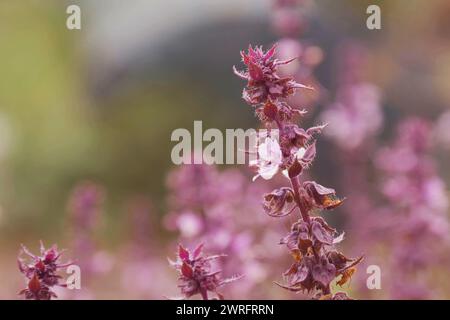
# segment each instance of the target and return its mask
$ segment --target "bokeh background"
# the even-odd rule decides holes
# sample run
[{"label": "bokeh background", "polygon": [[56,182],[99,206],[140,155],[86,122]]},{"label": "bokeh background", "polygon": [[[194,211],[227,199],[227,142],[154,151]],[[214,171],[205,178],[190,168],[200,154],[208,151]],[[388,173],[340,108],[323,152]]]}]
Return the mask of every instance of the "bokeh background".
[{"label": "bokeh background", "polygon": [[[399,0],[395,1],[327,0],[303,1],[299,17],[301,32],[293,33],[283,24],[292,21],[269,0],[171,0],[21,1],[5,0],[0,2],[0,289],[1,299],[15,299],[25,280],[17,269],[16,259],[22,242],[33,251],[38,251],[39,240],[68,249],[66,256],[87,265],[81,293],[60,292],[61,298],[159,299],[177,294],[176,272],[169,267],[165,257],[174,255],[179,237],[196,238],[195,219],[186,218],[194,230],[185,230],[177,224],[175,211],[183,211],[182,194],[194,192],[198,181],[172,164],[170,134],[177,128],[193,129],[193,120],[202,120],[204,128],[252,128],[258,125],[251,109],[241,100],[242,82],[233,75],[231,67],[240,63],[239,51],[251,44],[269,46],[283,38],[307,43],[315,48],[316,60],[304,78],[316,84],[320,95],[297,103],[309,111],[304,126],[320,122],[331,107],[348,68],[356,68],[357,80],[378,87],[383,121],[370,135],[369,147],[351,151],[361,155],[363,167],[371,166],[377,150],[392,143],[399,123],[413,115],[428,121],[433,142],[429,155],[433,158],[437,177],[448,186],[450,182],[449,151],[450,99],[450,3],[445,0]],[[238,204],[228,219],[250,214],[239,230],[270,237],[250,246],[247,240],[241,240],[246,251],[239,259],[254,259],[247,271],[258,285],[245,282],[245,290],[227,288],[228,298],[272,298],[297,299],[303,296],[285,292],[272,284],[289,265],[277,258],[286,252],[276,244],[289,224],[264,216],[257,198],[280,181],[256,182],[258,189],[251,184],[252,172],[247,167],[222,165],[212,170],[205,192],[234,192],[228,186],[240,181],[235,191],[243,188],[251,194],[251,200],[239,200],[254,207],[246,211]],[[372,199],[370,208],[362,206],[357,217],[351,214],[352,198],[342,185],[343,164],[351,168],[342,148],[331,137],[319,138],[319,157],[309,174],[327,186],[333,186],[347,197],[347,203],[338,211],[325,215],[330,222],[349,236],[343,246],[346,251],[366,253],[366,263],[379,265],[384,275],[381,290],[364,290],[365,267],[360,269],[347,290],[356,298],[411,298],[407,294],[394,296],[391,283],[404,272],[388,264],[394,254],[373,244],[366,248],[364,239],[357,230],[369,220],[377,220],[377,209],[389,205],[380,191],[381,175],[375,169],[362,178],[369,186],[365,195]],[[450,298],[447,248],[440,248],[427,261],[445,260],[440,264],[417,268],[408,282],[414,283],[426,273],[429,295],[418,293],[413,298]],[[366,8],[375,2],[382,9],[382,30],[366,29]],[[85,227],[77,215],[77,195],[84,192],[91,204],[92,221]],[[82,11],[82,30],[66,29],[66,6],[78,4]],[[357,48],[356,67],[342,66],[342,47]],[[256,215],[260,221],[256,226],[251,221]],[[189,177],[173,177],[178,172]],[[377,121],[370,116],[363,121]]]}]

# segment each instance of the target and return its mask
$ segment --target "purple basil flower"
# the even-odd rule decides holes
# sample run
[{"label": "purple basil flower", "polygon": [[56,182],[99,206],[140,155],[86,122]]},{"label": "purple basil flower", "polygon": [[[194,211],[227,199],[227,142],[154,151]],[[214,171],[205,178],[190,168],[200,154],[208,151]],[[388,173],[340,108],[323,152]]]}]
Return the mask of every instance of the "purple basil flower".
[{"label": "purple basil flower", "polygon": [[[279,284],[283,288],[296,292],[316,292],[316,298],[323,299],[343,299],[348,297],[342,294],[334,296],[330,293],[332,280],[339,279],[337,283],[341,286],[347,282],[355,271],[355,266],[362,261],[362,257],[355,259],[349,259],[335,249],[336,245],[343,240],[343,234],[338,235],[336,230],[330,227],[322,217],[310,217],[311,210],[332,209],[342,204],[342,200],[337,197],[334,189],[327,188],[313,181],[307,181],[301,184],[298,177],[311,165],[316,156],[316,143],[313,137],[323,130],[325,126],[318,126],[304,130],[293,123],[293,116],[286,116],[286,110],[294,110],[283,100],[294,94],[294,89],[306,86],[298,86],[290,77],[282,78],[277,73],[278,60],[271,60],[275,53],[275,46],[265,53],[259,46],[255,50],[250,47],[248,55],[242,53],[243,61],[247,68],[244,72],[234,72],[240,77],[248,81],[247,86],[244,90],[244,100],[256,108],[258,117],[268,126],[275,123],[279,130],[280,143],[276,153],[282,157],[274,162],[271,156],[269,163],[275,163],[275,168],[269,172],[271,178],[279,168],[285,171],[291,183],[291,187],[283,187],[275,190],[265,195],[263,205],[265,210],[269,215],[277,217],[288,215],[298,208],[300,212],[301,219],[292,225],[290,233],[279,242],[285,244],[294,259],[294,263],[284,274],[287,285]],[[267,152],[260,152],[259,171],[266,168]],[[286,60],[281,64],[287,64],[293,60]],[[278,79],[286,79],[278,83]]]},{"label": "purple basil flower", "polygon": [[281,61],[274,59],[275,49],[275,45],[265,53],[261,47],[255,47],[249,46],[248,53],[241,51],[242,61],[247,67],[247,71],[239,71],[234,67],[234,73],[241,78],[247,80],[247,86],[243,92],[243,97],[245,101],[251,105],[262,103],[268,100],[275,101],[281,98],[285,98],[294,93],[296,89],[303,88],[312,89],[296,82],[290,77],[281,77],[276,73],[278,66],[287,64],[295,59]]},{"label": "purple basil flower", "polygon": [[223,300],[224,298],[222,294],[218,292],[219,287],[231,282],[238,280],[241,276],[236,276],[226,279],[221,279],[221,270],[212,270],[211,262],[223,256],[224,255],[204,256],[203,253],[203,244],[200,244],[191,252],[179,244],[177,260],[173,261],[169,260],[170,264],[179,272],[179,286],[184,297],[188,298],[199,293],[204,301],[209,299],[208,292],[214,293],[218,299]]},{"label": "purple basil flower", "polygon": [[[42,300],[49,300],[58,296],[50,289],[56,286],[64,287],[67,285],[61,282],[62,277],[58,273],[58,269],[65,268],[73,264],[72,262],[62,263],[58,261],[64,251],[58,251],[56,244],[50,248],[46,249],[41,240],[40,247],[40,254],[39,256],[32,254],[23,244],[18,259],[18,265],[20,272],[27,278],[27,287],[18,293],[25,296],[25,299]],[[24,253],[29,259],[22,258]]]},{"label": "purple basil flower", "polygon": [[264,195],[264,200],[263,205],[264,209],[269,216],[278,217],[282,217],[290,214],[295,207],[293,206],[294,200],[294,194],[291,188],[285,187],[278,189],[274,190],[270,193]]}]

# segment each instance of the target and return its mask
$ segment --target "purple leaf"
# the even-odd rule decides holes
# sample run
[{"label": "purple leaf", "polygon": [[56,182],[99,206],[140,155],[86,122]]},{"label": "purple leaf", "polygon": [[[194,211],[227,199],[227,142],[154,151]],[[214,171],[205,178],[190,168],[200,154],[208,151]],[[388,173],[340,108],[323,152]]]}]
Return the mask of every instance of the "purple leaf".
[{"label": "purple leaf", "polygon": [[319,222],[315,221],[314,220],[311,224],[311,229],[312,233],[317,240],[323,244],[332,245],[334,240],[333,235],[331,231],[325,229]]},{"label": "purple leaf", "polygon": [[315,140],[306,150],[301,160],[302,161],[306,163],[311,163],[314,159],[316,155],[316,145]]},{"label": "purple leaf", "polygon": [[292,275],[289,282],[290,282],[291,286],[294,286],[302,282],[308,277],[309,273],[309,269],[306,265],[302,264],[300,264],[297,269],[297,271],[293,274]]},{"label": "purple leaf", "polygon": [[186,249],[180,244],[179,243],[178,254],[179,258],[183,261],[185,261],[189,260],[189,251]]},{"label": "purple leaf", "polygon": [[329,263],[327,259],[325,258],[321,260],[320,264],[315,265],[312,270],[312,275],[314,279],[315,280],[322,284],[324,287],[328,287],[331,281],[335,278],[336,274],[336,269],[334,265]]},{"label": "purple leaf", "polygon": [[181,268],[181,272],[185,277],[190,278],[193,276],[193,271],[191,267],[185,262],[184,261]]},{"label": "purple leaf", "polygon": [[204,245],[203,243],[199,244],[194,250],[193,255],[193,259],[195,259],[199,257],[202,252]]},{"label": "purple leaf", "polygon": [[322,124],[324,125],[315,126],[308,129],[306,131],[307,134],[313,136],[311,135],[317,134],[322,132],[322,130],[329,124]]}]

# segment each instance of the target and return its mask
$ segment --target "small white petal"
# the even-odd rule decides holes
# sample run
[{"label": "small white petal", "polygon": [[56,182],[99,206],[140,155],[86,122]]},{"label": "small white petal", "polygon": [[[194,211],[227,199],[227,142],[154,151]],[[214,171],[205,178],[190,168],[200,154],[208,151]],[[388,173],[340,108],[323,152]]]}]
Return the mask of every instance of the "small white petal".
[{"label": "small white petal", "polygon": [[268,180],[272,178],[278,171],[278,165],[270,165],[272,166],[268,166],[261,168],[260,167],[259,173],[260,175],[263,179]]},{"label": "small white petal", "polygon": [[265,142],[261,143],[258,147],[258,154],[260,159],[267,160],[269,157],[269,143],[270,139],[268,138],[266,138]]},{"label": "small white petal", "polygon": [[301,148],[297,151],[296,156],[296,158],[300,160],[303,159],[303,158],[305,154],[306,150],[305,148]]},{"label": "small white petal", "polygon": [[333,244],[337,244],[343,241],[344,240],[345,232],[342,233],[342,234],[337,237],[333,240]]}]

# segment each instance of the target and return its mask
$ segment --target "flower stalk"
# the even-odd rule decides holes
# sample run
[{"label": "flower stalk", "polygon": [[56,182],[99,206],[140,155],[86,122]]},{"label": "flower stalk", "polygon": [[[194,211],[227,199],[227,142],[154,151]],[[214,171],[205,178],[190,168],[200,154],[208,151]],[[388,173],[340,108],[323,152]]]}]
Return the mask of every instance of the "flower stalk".
[{"label": "flower stalk", "polygon": [[[29,251],[23,244],[18,257],[18,267],[20,272],[25,276],[27,285],[26,288],[20,291],[18,295],[23,295],[26,300],[50,300],[57,297],[56,293],[52,290],[56,287],[67,287],[67,284],[62,281],[62,277],[57,273],[60,269],[65,268],[73,264],[72,262],[62,263],[59,261],[63,251],[58,251],[56,244],[47,250],[41,240],[40,247],[40,255],[35,255]],[[27,259],[23,258],[22,255],[26,255]]]},{"label": "flower stalk", "polygon": [[203,244],[199,245],[191,252],[180,244],[178,247],[177,261],[173,261],[169,259],[169,263],[179,272],[179,287],[184,298],[189,298],[194,295],[200,294],[203,300],[209,300],[210,298],[207,292],[211,292],[216,296],[212,299],[224,300],[223,294],[218,291],[220,287],[231,282],[233,282],[241,278],[241,276],[235,276],[224,280],[221,276],[221,270],[213,270],[211,262],[225,256],[223,255],[204,256],[203,251]]},{"label": "flower stalk", "polygon": [[325,187],[313,181],[300,182],[300,176],[312,163],[316,156],[316,143],[314,136],[322,132],[326,125],[321,125],[305,129],[299,127],[294,121],[295,117],[303,115],[305,111],[291,107],[287,101],[299,89],[313,90],[308,86],[297,83],[292,77],[279,75],[277,67],[291,63],[294,59],[280,61],[275,58],[276,45],[266,51],[259,47],[250,46],[247,52],[241,52],[242,60],[246,67],[244,71],[233,70],[241,78],[248,81],[243,93],[243,99],[254,108],[256,114],[269,132],[275,127],[279,132],[279,143],[272,137],[262,137],[265,141],[258,146],[258,155],[263,161],[258,160],[251,164],[257,167],[258,175],[265,179],[271,179],[280,169],[289,179],[291,188],[283,187],[264,196],[263,208],[270,216],[283,217],[289,215],[298,207],[301,218],[291,226],[291,232],[281,240],[279,244],[285,244],[295,261],[284,274],[287,285],[276,283],[289,291],[314,293],[316,299],[349,299],[345,293],[339,292],[333,295],[331,289],[331,284],[336,278],[340,286],[345,285],[355,271],[355,266],[362,261],[362,257],[351,259],[347,258],[334,247],[344,239],[344,234],[338,235],[336,230],[328,225],[322,217],[310,214],[323,210],[331,210],[342,204],[344,200],[337,197],[334,189]]}]

